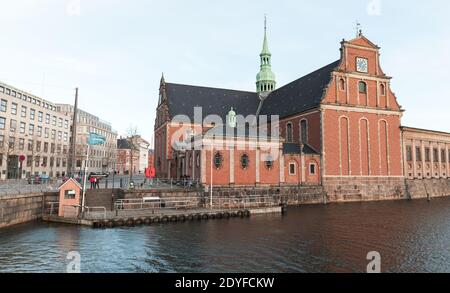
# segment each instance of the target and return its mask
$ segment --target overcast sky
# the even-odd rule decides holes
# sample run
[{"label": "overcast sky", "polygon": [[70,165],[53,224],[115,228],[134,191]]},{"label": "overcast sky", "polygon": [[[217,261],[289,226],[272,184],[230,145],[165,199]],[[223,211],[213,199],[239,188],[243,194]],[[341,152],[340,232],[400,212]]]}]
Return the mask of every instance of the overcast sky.
[{"label": "overcast sky", "polygon": [[255,77],[259,67],[259,56],[262,46],[264,13],[268,14],[270,49],[273,55],[273,69],[281,86],[339,58],[340,40],[354,38],[356,19],[360,22],[365,35],[382,48],[381,64],[386,74],[393,77],[392,87],[406,111],[403,121],[404,125],[450,132],[450,1],[392,1],[382,0],[310,1],[180,0],[0,0],[0,80],[54,102],[73,103],[74,87],[80,87],[80,107],[108,121],[121,135],[132,125],[137,126],[145,138],[151,140],[160,78],[163,71],[168,82],[247,90],[255,90]]}]

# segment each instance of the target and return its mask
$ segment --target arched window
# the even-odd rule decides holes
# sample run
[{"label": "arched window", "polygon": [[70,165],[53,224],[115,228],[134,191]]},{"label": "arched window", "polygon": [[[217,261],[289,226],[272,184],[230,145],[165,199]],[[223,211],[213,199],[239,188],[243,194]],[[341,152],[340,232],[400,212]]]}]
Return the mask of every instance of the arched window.
[{"label": "arched window", "polygon": [[300,136],[301,134],[301,142],[305,144],[308,143],[308,124],[307,120],[302,120],[300,123],[300,127],[301,131]]},{"label": "arched window", "polygon": [[249,156],[247,154],[243,154],[241,157],[241,166],[243,169],[247,169],[249,166]]},{"label": "arched window", "polygon": [[339,88],[342,92],[343,91],[345,90],[345,81],[342,77],[339,82]]},{"label": "arched window", "polygon": [[214,164],[217,169],[219,169],[222,165],[223,161],[223,157],[221,153],[216,153],[214,157]]},{"label": "arched window", "polygon": [[273,160],[272,156],[270,155],[268,155],[265,160],[265,164],[266,168],[270,170],[271,169],[272,169],[274,161]]},{"label": "arched window", "polygon": [[380,86],[380,92],[382,96],[385,96],[386,94],[386,88],[385,84],[381,83]]},{"label": "arched window", "polygon": [[289,175],[296,175],[296,164],[295,162],[291,162],[290,164],[289,162]]},{"label": "arched window", "polygon": [[310,170],[309,171],[310,175],[316,175],[316,171],[317,167],[316,163],[310,163],[310,168],[309,168]]},{"label": "arched window", "polygon": [[293,141],[293,127],[292,123],[288,123],[286,129],[286,139],[288,143],[294,142]]},{"label": "arched window", "polygon": [[367,94],[367,84],[365,82],[361,81],[359,83],[359,93],[366,94]]}]

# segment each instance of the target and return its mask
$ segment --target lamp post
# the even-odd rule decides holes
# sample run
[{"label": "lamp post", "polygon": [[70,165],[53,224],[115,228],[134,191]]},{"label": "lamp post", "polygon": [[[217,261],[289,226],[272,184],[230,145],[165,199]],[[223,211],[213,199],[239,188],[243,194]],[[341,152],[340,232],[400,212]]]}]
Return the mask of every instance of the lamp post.
[{"label": "lamp post", "polygon": [[210,205],[211,211],[213,208],[213,161],[214,157],[213,153],[214,151],[214,147],[212,143],[211,149],[211,153],[210,176],[211,177],[210,180],[211,180],[210,185]]}]

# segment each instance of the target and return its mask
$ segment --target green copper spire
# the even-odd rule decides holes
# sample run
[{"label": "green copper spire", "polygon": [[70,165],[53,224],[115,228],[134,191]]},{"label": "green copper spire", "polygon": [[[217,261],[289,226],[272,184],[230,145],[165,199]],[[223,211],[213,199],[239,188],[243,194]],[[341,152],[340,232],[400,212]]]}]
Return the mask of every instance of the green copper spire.
[{"label": "green copper spire", "polygon": [[260,71],[257,76],[257,80],[256,84],[258,93],[269,93],[276,89],[276,77],[271,68],[271,54],[269,50],[267,34],[267,18],[265,18],[264,35],[263,49],[260,55],[261,60],[261,64]]}]

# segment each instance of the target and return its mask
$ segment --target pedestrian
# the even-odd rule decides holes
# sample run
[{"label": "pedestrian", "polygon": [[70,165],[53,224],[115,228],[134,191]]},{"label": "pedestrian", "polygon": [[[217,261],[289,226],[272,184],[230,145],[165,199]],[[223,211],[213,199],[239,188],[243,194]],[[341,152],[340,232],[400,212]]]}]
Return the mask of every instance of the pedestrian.
[{"label": "pedestrian", "polygon": [[100,178],[96,178],[95,185],[96,185],[96,189],[100,189],[99,182],[100,184]]},{"label": "pedestrian", "polygon": [[89,177],[89,181],[91,184],[91,189],[95,189],[95,178],[92,176]]}]

